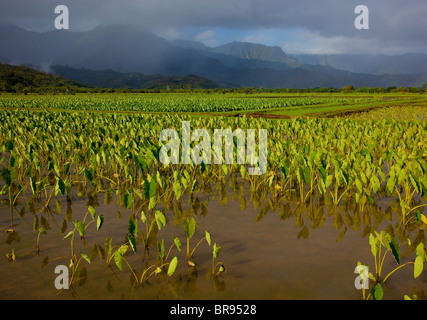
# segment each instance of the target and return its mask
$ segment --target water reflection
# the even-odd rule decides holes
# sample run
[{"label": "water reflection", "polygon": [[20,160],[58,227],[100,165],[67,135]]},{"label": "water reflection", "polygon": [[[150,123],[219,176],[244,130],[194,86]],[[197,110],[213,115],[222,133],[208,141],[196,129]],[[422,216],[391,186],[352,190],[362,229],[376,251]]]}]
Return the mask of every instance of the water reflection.
[{"label": "water reflection", "polygon": [[[203,298],[312,298],[318,284],[295,281],[307,277],[307,269],[313,274],[321,273],[301,264],[318,263],[298,254],[311,251],[304,242],[311,239],[324,250],[319,255],[327,256],[329,250],[353,266],[359,258],[369,259],[368,234],[376,230],[385,230],[399,239],[407,255],[414,251],[416,244],[425,240],[424,233],[415,222],[402,225],[398,214],[401,204],[395,199],[379,198],[361,207],[351,197],[343,199],[337,207],[328,196],[314,194],[303,203],[299,202],[300,196],[296,190],[277,194],[274,187],[251,190],[250,186],[232,177],[227,183],[221,180],[216,184],[202,183],[195,192],[187,192],[178,199],[172,194],[159,197],[155,209],[165,213],[165,228],[160,228],[150,204],[135,196],[132,206],[127,207],[123,202],[123,190],[97,192],[89,186],[81,185],[69,196],[53,195],[48,203],[27,195],[19,199],[12,208],[4,198],[0,210],[2,235],[1,253],[9,258],[2,262],[2,280],[13,278],[15,282],[0,289],[2,298],[70,299],[112,298],[135,299]],[[181,222],[194,216],[199,226],[190,244],[193,249],[201,238],[206,227],[212,232],[212,245],[202,242],[197,249],[193,264],[186,263],[186,239]],[[58,292],[53,286],[54,268],[59,263],[70,267],[73,279],[71,289]],[[223,245],[220,259],[231,272],[212,276],[212,246],[214,242]],[[162,264],[169,263],[174,255],[179,261],[174,276],[168,276],[166,267],[159,268]],[[136,253],[131,247],[129,235],[129,222],[132,218],[136,220],[135,243]],[[118,267],[114,253],[123,245],[129,246],[123,255],[122,272]],[[358,298],[358,292],[353,289],[351,280],[346,286],[349,291],[343,298]],[[280,268],[285,268],[296,279],[271,274],[280,273]],[[173,242],[174,237],[178,237],[183,245],[180,252]],[[343,265],[337,264],[330,277],[336,277]],[[102,214],[105,220],[97,231],[97,219]],[[149,270],[150,277],[141,283],[137,281]],[[257,292],[253,288],[256,283],[266,286]],[[350,279],[354,278],[351,268],[346,266]],[[76,221],[83,222],[83,231],[76,225]],[[422,290],[416,292],[418,297],[424,296]],[[326,229],[320,238],[317,231]],[[351,251],[354,246],[361,249],[357,252]],[[344,289],[337,286],[336,295]],[[95,208],[96,213],[90,213],[89,207]],[[291,288],[289,292],[284,290],[284,286]],[[407,281],[408,277],[402,276],[402,281]],[[163,240],[164,248],[159,248]],[[74,230],[72,237],[67,235]],[[106,245],[110,238],[111,246]]]}]

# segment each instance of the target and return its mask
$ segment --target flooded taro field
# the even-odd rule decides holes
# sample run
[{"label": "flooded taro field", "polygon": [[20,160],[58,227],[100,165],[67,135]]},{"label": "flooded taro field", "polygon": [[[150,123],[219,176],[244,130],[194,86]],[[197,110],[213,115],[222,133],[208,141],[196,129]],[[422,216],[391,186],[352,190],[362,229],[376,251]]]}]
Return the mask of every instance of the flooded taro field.
[{"label": "flooded taro field", "polygon": [[[330,118],[255,119],[243,117],[193,117],[188,115],[10,109],[1,111],[0,158],[0,297],[7,299],[259,299],[424,299],[427,277],[423,269],[426,256],[424,245],[427,220],[424,214],[427,186],[426,121],[408,120]],[[263,174],[251,175],[252,161],[238,163],[240,140],[234,136],[231,143],[221,157],[227,158],[227,150],[234,161],[217,163],[206,161],[208,154],[219,155],[213,144],[205,144],[201,135],[188,140],[193,159],[203,159],[198,163],[165,163],[160,161],[164,146],[169,143],[167,156],[172,160],[175,150],[181,159],[184,139],[203,127],[213,138],[215,128],[254,130],[259,141],[262,128],[267,134],[265,169],[255,165]],[[177,150],[169,140],[160,140],[161,133],[166,127],[174,131],[180,143]],[[259,161],[262,157],[261,144],[255,151]],[[186,132],[184,123],[191,123],[191,132]]]}]

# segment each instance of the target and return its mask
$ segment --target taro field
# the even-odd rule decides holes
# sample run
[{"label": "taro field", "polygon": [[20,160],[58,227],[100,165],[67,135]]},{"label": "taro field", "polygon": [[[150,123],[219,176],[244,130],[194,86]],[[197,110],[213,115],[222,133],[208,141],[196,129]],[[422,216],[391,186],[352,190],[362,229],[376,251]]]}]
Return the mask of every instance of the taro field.
[{"label": "taro field", "polygon": [[[276,94],[237,95],[203,94],[84,94],[64,96],[0,95],[0,297],[6,299],[363,299],[424,299],[427,278],[425,240],[427,193],[427,107],[425,95]],[[261,150],[266,147],[265,169],[259,174],[251,174],[261,163]],[[218,129],[231,131],[229,143],[215,138]],[[167,163],[160,161],[162,154],[175,155],[178,161]],[[175,133],[167,139],[159,139],[166,128]],[[266,146],[261,146],[261,132],[266,132]],[[192,162],[185,159],[184,149],[191,153]],[[191,124],[190,132],[183,130],[183,122]],[[243,132],[243,141],[235,133]]]}]

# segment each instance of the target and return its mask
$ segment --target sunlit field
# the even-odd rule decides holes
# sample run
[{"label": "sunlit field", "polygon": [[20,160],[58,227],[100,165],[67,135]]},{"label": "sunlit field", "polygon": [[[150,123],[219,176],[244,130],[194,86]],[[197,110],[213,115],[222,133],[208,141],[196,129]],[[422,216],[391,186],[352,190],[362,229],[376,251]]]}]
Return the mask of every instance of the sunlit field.
[{"label": "sunlit field", "polygon": [[[398,299],[423,297],[425,285],[425,242],[427,177],[427,104],[424,94],[257,94],[253,95],[187,94],[4,95],[0,96],[0,207],[1,297],[22,298],[37,292],[38,299],[95,298],[141,298],[274,299],[278,298],[303,299]],[[261,128],[267,131],[267,171],[262,175],[249,175],[250,163],[237,163],[237,138],[233,150],[233,163],[165,164],[158,159],[165,142],[158,139],[164,129],[175,129],[181,142],[185,138],[182,131],[183,120],[191,122],[191,131],[204,128],[214,137],[214,129],[255,129],[257,142]],[[61,290],[54,286],[54,268],[59,265],[70,266],[69,285],[73,290]],[[366,285],[364,289],[356,288],[354,282],[359,275]],[[190,148],[196,151],[201,139],[191,139]]]}]

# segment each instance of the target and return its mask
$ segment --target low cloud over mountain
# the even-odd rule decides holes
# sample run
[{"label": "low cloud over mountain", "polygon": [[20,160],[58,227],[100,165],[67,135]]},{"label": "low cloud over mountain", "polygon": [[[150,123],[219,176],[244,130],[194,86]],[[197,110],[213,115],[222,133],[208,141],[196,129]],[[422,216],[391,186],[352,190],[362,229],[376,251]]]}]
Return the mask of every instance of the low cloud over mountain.
[{"label": "low cloud over mountain", "polygon": [[[300,88],[311,87],[341,87],[346,85],[379,87],[398,86],[419,86],[427,81],[425,74],[414,74],[414,63],[396,63],[399,67],[392,68],[395,62],[406,58],[402,57],[390,58],[389,65],[383,63],[380,68],[377,63],[370,63],[377,68],[370,70],[369,63],[363,64],[363,56],[353,57],[344,64],[342,56],[324,58],[320,56],[289,56],[278,47],[244,42],[234,42],[216,47],[208,47],[200,43],[185,41],[168,41],[144,29],[120,25],[100,27],[84,32],[69,32],[62,29],[43,33],[31,32],[15,26],[0,26],[0,60],[5,63],[20,64],[29,64],[47,69],[51,66],[61,65],[70,67],[97,70],[110,69],[117,72],[135,72],[150,75],[157,74],[167,76],[177,75],[182,76],[192,74],[204,77],[229,86],[247,86],[275,88],[280,87]],[[417,55],[417,61],[426,61],[426,55]],[[355,64],[348,61],[356,61],[360,67]]]}]

